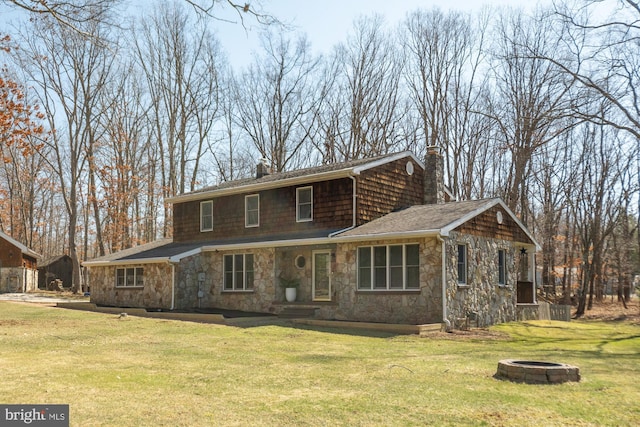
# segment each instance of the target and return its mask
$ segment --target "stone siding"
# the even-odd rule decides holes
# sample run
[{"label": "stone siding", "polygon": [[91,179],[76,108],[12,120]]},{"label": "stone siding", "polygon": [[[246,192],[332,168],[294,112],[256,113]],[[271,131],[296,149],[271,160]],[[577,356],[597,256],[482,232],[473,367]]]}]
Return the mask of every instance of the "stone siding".
[{"label": "stone siding", "polygon": [[[512,242],[508,241],[452,232],[447,244],[447,317],[453,327],[460,327],[461,319],[468,318],[471,325],[482,327],[498,323],[517,320],[516,305],[517,259],[517,249]],[[463,244],[467,246],[467,285],[458,285],[457,258],[457,244]],[[500,249],[506,250],[507,282],[505,286],[498,286],[498,253]]]},{"label": "stone siding", "polygon": [[37,290],[38,278],[38,271],[22,267],[9,267],[0,269],[0,292],[19,292],[17,293],[28,292]]},{"label": "stone siding", "polygon": [[98,305],[155,309],[170,309],[172,298],[172,282],[171,278],[172,270],[171,265],[167,263],[155,263],[151,264],[127,265],[119,268],[131,268],[142,267],[144,271],[144,283],[142,287],[116,287],[116,266],[90,267],[91,302]]},{"label": "stone siding", "polygon": [[[176,309],[217,308],[266,313],[273,311],[272,305],[276,290],[276,285],[274,264],[275,260],[275,249],[269,248],[239,251],[223,251],[206,252],[182,259],[177,267],[176,292]],[[239,254],[250,253],[254,255],[254,289],[249,291],[224,291],[223,286],[223,255]]]},{"label": "stone siding", "polygon": [[[329,319],[414,324],[439,323],[442,317],[441,266],[441,251],[439,243],[434,239],[410,240],[377,241],[340,244],[337,248],[332,281],[336,303],[336,307],[321,307],[317,316]],[[357,289],[357,248],[361,246],[400,244],[405,243],[420,243],[420,289],[405,291],[369,291]]]}]

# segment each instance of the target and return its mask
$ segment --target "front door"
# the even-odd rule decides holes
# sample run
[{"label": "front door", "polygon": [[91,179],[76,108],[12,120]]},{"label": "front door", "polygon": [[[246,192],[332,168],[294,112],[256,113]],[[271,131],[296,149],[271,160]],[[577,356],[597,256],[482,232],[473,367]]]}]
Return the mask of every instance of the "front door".
[{"label": "front door", "polygon": [[312,292],[313,292],[313,301],[331,301],[331,251],[313,251],[313,276],[312,280],[313,286]]}]

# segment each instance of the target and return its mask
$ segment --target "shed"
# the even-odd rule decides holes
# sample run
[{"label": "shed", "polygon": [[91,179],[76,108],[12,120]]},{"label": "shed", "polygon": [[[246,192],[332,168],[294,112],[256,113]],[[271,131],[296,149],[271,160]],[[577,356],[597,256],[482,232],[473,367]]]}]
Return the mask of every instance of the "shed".
[{"label": "shed", "polygon": [[50,257],[38,263],[38,287],[41,289],[46,289],[51,282],[55,280],[60,280],[63,287],[70,287],[72,284],[72,279],[73,267],[71,257],[67,255],[57,255],[59,256]]},{"label": "shed", "polygon": [[0,292],[25,292],[37,290],[38,278],[37,261],[41,256],[0,230]]}]

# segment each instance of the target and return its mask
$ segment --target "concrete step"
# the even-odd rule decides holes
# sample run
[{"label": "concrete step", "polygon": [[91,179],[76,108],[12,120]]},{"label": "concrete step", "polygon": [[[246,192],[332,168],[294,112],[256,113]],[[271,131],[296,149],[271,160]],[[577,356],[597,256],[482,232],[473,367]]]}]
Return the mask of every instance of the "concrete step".
[{"label": "concrete step", "polygon": [[302,307],[285,307],[278,315],[279,318],[291,319],[302,318],[313,318],[315,315],[316,308]]}]

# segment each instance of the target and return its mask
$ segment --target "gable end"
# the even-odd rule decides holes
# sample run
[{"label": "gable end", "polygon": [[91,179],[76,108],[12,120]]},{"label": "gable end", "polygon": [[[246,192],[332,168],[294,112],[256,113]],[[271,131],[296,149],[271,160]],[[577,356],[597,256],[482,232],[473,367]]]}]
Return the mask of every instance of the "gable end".
[{"label": "gable end", "polygon": [[[497,239],[512,241],[529,244],[535,244],[527,234],[511,216],[498,204],[474,217],[454,229],[458,232],[472,235]],[[500,213],[502,222],[501,224],[498,219],[498,213]]]}]

